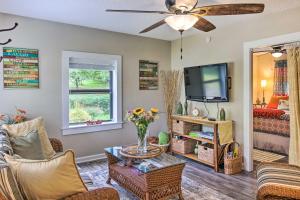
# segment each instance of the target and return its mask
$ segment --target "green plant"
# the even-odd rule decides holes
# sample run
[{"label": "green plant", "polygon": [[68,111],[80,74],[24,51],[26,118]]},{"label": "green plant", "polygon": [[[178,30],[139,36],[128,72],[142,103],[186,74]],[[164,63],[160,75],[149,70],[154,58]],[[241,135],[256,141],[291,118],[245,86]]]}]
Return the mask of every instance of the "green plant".
[{"label": "green plant", "polygon": [[70,122],[73,123],[85,122],[86,121],[91,120],[91,117],[88,112],[84,109],[83,109],[79,103],[75,103],[75,106],[73,110],[72,108],[69,114]]}]

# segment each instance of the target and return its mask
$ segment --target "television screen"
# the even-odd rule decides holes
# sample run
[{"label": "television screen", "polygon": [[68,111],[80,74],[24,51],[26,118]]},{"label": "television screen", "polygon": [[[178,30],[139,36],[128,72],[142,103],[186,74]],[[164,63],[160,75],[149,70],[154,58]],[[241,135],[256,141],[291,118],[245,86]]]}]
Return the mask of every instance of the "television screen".
[{"label": "television screen", "polygon": [[220,64],[216,64],[201,66],[185,68],[184,71],[185,86],[186,98],[190,100],[205,102],[229,102],[228,87],[227,81],[228,79],[227,63],[222,63]]}]

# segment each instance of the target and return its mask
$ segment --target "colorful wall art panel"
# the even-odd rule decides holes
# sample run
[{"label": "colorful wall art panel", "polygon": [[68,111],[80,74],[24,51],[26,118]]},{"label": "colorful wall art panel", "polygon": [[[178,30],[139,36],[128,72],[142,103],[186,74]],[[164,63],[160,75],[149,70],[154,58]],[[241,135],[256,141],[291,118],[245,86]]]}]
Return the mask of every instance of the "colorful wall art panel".
[{"label": "colorful wall art panel", "polygon": [[7,47],[3,47],[3,74],[4,88],[39,88],[39,67],[38,50],[36,49],[19,48]]},{"label": "colorful wall art panel", "polygon": [[158,63],[144,60],[140,60],[139,63],[139,89],[142,90],[157,90],[158,88]]}]

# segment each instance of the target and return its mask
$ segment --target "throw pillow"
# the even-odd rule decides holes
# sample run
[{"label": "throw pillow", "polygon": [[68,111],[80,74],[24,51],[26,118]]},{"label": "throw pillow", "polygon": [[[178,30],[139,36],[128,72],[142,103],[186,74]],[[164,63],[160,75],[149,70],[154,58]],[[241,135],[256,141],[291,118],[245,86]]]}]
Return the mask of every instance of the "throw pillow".
[{"label": "throw pillow", "polygon": [[1,160],[0,163],[0,186],[1,190],[0,195],[0,199],[17,200],[24,200],[20,191],[18,185],[14,176],[11,170],[5,161]]},{"label": "throw pillow", "polygon": [[161,145],[165,145],[169,143],[169,134],[165,132],[160,132],[159,135],[159,144]]},{"label": "throw pillow", "polygon": [[80,177],[79,173],[76,166],[74,153],[70,149],[63,154],[56,156],[49,160],[37,160],[17,159],[9,155],[5,155],[5,159],[12,170],[14,174],[22,192],[24,197],[31,200],[42,200],[46,199],[50,200],[61,199],[77,193],[86,192],[87,189]]},{"label": "throw pillow", "polygon": [[13,137],[10,138],[11,143],[14,153],[18,155],[23,158],[28,159],[37,160],[41,160],[45,159],[42,148],[38,132],[37,131],[33,131],[31,132],[30,132],[26,135],[25,136]]},{"label": "throw pillow", "polygon": [[30,132],[37,130],[39,135],[39,139],[40,139],[44,157],[48,159],[55,155],[55,152],[52,147],[50,142],[46,131],[44,126],[44,122],[42,118],[38,116],[38,118],[28,121],[17,124],[7,125],[2,125],[3,129],[7,130],[8,133],[10,137],[15,137],[24,136]]},{"label": "throw pillow", "polygon": [[10,139],[6,130],[0,128],[0,155],[9,154],[9,155],[13,155],[13,149],[11,145]]},{"label": "throw pillow", "polygon": [[289,101],[287,100],[281,100],[283,99],[279,100],[278,109],[281,110],[289,110]]},{"label": "throw pillow", "polygon": [[290,98],[287,96],[272,96],[270,101],[267,107],[267,108],[272,109],[276,109],[278,108],[279,100],[287,100]]}]

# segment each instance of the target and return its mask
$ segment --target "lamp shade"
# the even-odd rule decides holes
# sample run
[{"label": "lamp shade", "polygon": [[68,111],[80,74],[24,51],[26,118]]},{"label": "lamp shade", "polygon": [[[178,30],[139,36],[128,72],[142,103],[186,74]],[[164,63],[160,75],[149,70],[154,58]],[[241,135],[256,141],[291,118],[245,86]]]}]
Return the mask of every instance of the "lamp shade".
[{"label": "lamp shade", "polygon": [[261,87],[264,88],[267,86],[267,80],[261,80]]},{"label": "lamp shade", "polygon": [[273,52],[272,55],[273,57],[278,58],[282,56],[284,54],[281,52]]},{"label": "lamp shade", "polygon": [[166,22],[169,26],[178,31],[184,31],[189,29],[194,26],[198,19],[196,16],[190,15],[172,15],[174,16],[170,16],[165,19]]}]

